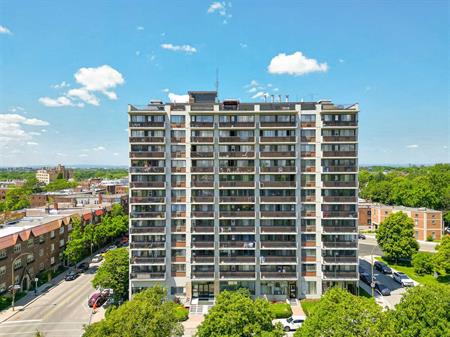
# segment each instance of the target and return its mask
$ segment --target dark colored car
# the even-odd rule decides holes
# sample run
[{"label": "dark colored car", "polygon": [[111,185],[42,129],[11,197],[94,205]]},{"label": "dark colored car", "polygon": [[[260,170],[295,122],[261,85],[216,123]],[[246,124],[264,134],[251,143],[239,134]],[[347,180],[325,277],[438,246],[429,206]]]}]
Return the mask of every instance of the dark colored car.
[{"label": "dark colored car", "polygon": [[365,283],[370,286],[371,282],[371,278],[370,274],[369,274],[365,272],[361,273],[360,274],[360,280],[364,283]]},{"label": "dark colored car", "polygon": [[101,293],[95,293],[89,298],[88,305],[88,306],[92,308],[96,302],[96,307],[100,307],[101,306],[107,301],[108,297],[109,296],[104,295]]},{"label": "dark colored car", "polygon": [[384,263],[379,261],[375,261],[374,264],[374,268],[379,271],[383,273],[384,274],[392,274],[392,271],[390,267]]},{"label": "dark colored car", "polygon": [[71,271],[65,276],[65,280],[67,281],[71,281],[76,279],[79,275],[79,273],[75,271]]},{"label": "dark colored car", "polygon": [[83,262],[77,265],[77,270],[81,272],[85,272],[86,271],[89,269],[89,263],[87,262]]},{"label": "dark colored car", "polygon": [[383,284],[377,281],[375,283],[375,289],[379,291],[383,296],[390,296],[391,294],[391,293],[390,289]]},{"label": "dark colored car", "polygon": [[360,239],[365,240],[366,238],[367,237],[363,234],[358,234],[358,239]]}]

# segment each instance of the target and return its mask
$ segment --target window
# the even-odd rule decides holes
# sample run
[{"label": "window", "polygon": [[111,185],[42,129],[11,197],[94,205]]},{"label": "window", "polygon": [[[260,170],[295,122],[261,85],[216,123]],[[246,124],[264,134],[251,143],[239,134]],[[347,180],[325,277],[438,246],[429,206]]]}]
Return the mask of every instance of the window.
[{"label": "window", "polygon": [[185,295],[185,288],[183,287],[171,287],[171,295]]},{"label": "window", "polygon": [[34,261],[34,256],[33,254],[29,254],[28,256],[27,254],[27,263],[30,263]]},{"label": "window", "polygon": [[6,290],[6,283],[4,282],[2,283],[0,283],[0,294],[5,292]]},{"label": "window", "polygon": [[32,247],[34,244],[34,240],[35,239],[31,238],[26,242],[28,243],[28,247]]},{"label": "window", "polygon": [[6,273],[6,266],[1,266],[0,269],[0,277],[4,276]]},{"label": "window", "polygon": [[51,257],[51,260],[50,261],[52,266],[55,262],[55,258],[53,257]]},{"label": "window", "polygon": [[7,257],[7,254],[6,249],[2,249],[1,251],[0,249],[0,259],[2,259]]},{"label": "window", "polygon": [[40,263],[39,266],[39,270],[42,271],[44,270],[44,263]]},{"label": "window", "polygon": [[51,252],[54,252],[55,248],[53,242],[51,245]]},{"label": "window", "polygon": [[40,235],[42,236],[39,236],[39,243],[41,244],[45,242],[45,238],[44,235]]},{"label": "window", "polygon": [[64,239],[61,239],[59,242],[59,247],[63,247],[65,243]]},{"label": "window", "polygon": [[68,226],[68,231],[71,231],[72,230],[72,226],[71,222]]},{"label": "window", "polygon": [[59,234],[63,234],[64,232],[64,227],[62,227],[64,226],[60,227],[59,232]]},{"label": "window", "polygon": [[14,264],[14,269],[18,269],[22,267],[22,261],[23,260],[19,259],[15,261]]},{"label": "window", "polygon": [[19,243],[20,244],[16,244],[14,247],[14,253],[20,253],[21,251],[21,244]]},{"label": "window", "polygon": [[55,236],[55,231],[51,231],[50,234],[50,238],[54,238]]}]

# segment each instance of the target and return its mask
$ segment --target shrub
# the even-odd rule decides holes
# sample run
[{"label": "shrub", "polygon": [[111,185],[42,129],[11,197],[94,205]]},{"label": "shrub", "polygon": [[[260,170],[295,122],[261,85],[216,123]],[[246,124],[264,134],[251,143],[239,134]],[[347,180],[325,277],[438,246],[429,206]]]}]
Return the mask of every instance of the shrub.
[{"label": "shrub", "polygon": [[186,321],[188,319],[189,311],[188,309],[181,305],[177,305],[175,311],[175,316],[178,322]]},{"label": "shrub", "polygon": [[301,303],[302,308],[306,315],[307,316],[311,316],[312,313],[319,302],[319,300],[302,300]]},{"label": "shrub", "polygon": [[431,274],[433,270],[433,265],[432,254],[422,253],[419,252],[414,255],[412,261],[412,265],[414,269],[414,272],[418,275]]},{"label": "shrub", "polygon": [[426,239],[426,240],[430,242],[434,241],[433,236],[432,235],[428,235]]},{"label": "shrub", "polygon": [[283,318],[287,318],[291,316],[292,314],[292,310],[290,305],[286,303],[272,303],[270,306],[270,310],[273,318],[276,319]]}]

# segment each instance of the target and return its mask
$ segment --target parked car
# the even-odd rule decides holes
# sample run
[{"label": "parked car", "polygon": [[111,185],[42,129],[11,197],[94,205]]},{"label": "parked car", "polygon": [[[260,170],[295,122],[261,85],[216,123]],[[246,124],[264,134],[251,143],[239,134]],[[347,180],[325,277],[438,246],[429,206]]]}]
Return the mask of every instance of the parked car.
[{"label": "parked car", "polygon": [[77,270],[80,272],[84,272],[88,270],[90,265],[89,266],[89,262],[82,262],[77,265]]},{"label": "parked car", "polygon": [[382,283],[381,283],[378,281],[376,281],[375,284],[375,289],[379,291],[383,296],[390,296],[391,294],[391,292],[389,288]]},{"label": "parked car", "polygon": [[67,275],[65,277],[65,281],[71,281],[76,279],[79,275],[80,274],[76,271],[69,271]]},{"label": "parked car", "polygon": [[384,274],[392,274],[392,270],[391,269],[388,265],[384,263],[379,261],[375,261],[374,264],[374,268],[383,273]]},{"label": "parked car", "polygon": [[402,287],[410,287],[414,286],[414,282],[404,273],[400,272],[393,272],[393,278],[394,280],[402,285]]},{"label": "parked car", "polygon": [[93,307],[95,303],[97,308],[101,306],[107,301],[108,297],[99,292],[97,293],[95,293],[89,298],[88,302],[88,306],[91,307]]},{"label": "parked car", "polygon": [[284,331],[287,331],[296,330],[301,327],[301,326],[306,319],[306,317],[304,316],[292,316],[286,319],[279,319],[273,320],[273,324],[280,323],[283,327]]},{"label": "parked car", "polygon": [[95,255],[92,259],[92,262],[95,263],[101,262],[103,260],[103,256],[100,254]]},{"label": "parked car", "polygon": [[358,234],[358,239],[360,239],[365,240],[366,238],[367,237],[363,234]]},{"label": "parked car", "polygon": [[364,283],[370,286],[372,279],[371,281],[371,277],[369,273],[365,272],[361,273],[360,274],[360,280]]}]

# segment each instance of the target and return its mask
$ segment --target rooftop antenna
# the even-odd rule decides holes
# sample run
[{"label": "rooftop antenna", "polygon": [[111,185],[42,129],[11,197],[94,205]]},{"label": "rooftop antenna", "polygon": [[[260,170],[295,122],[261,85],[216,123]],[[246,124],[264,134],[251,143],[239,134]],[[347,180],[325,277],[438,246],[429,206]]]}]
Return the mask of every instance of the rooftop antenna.
[{"label": "rooftop antenna", "polygon": [[219,70],[220,69],[216,68],[216,76],[215,87],[217,94],[217,100],[219,96]]}]

